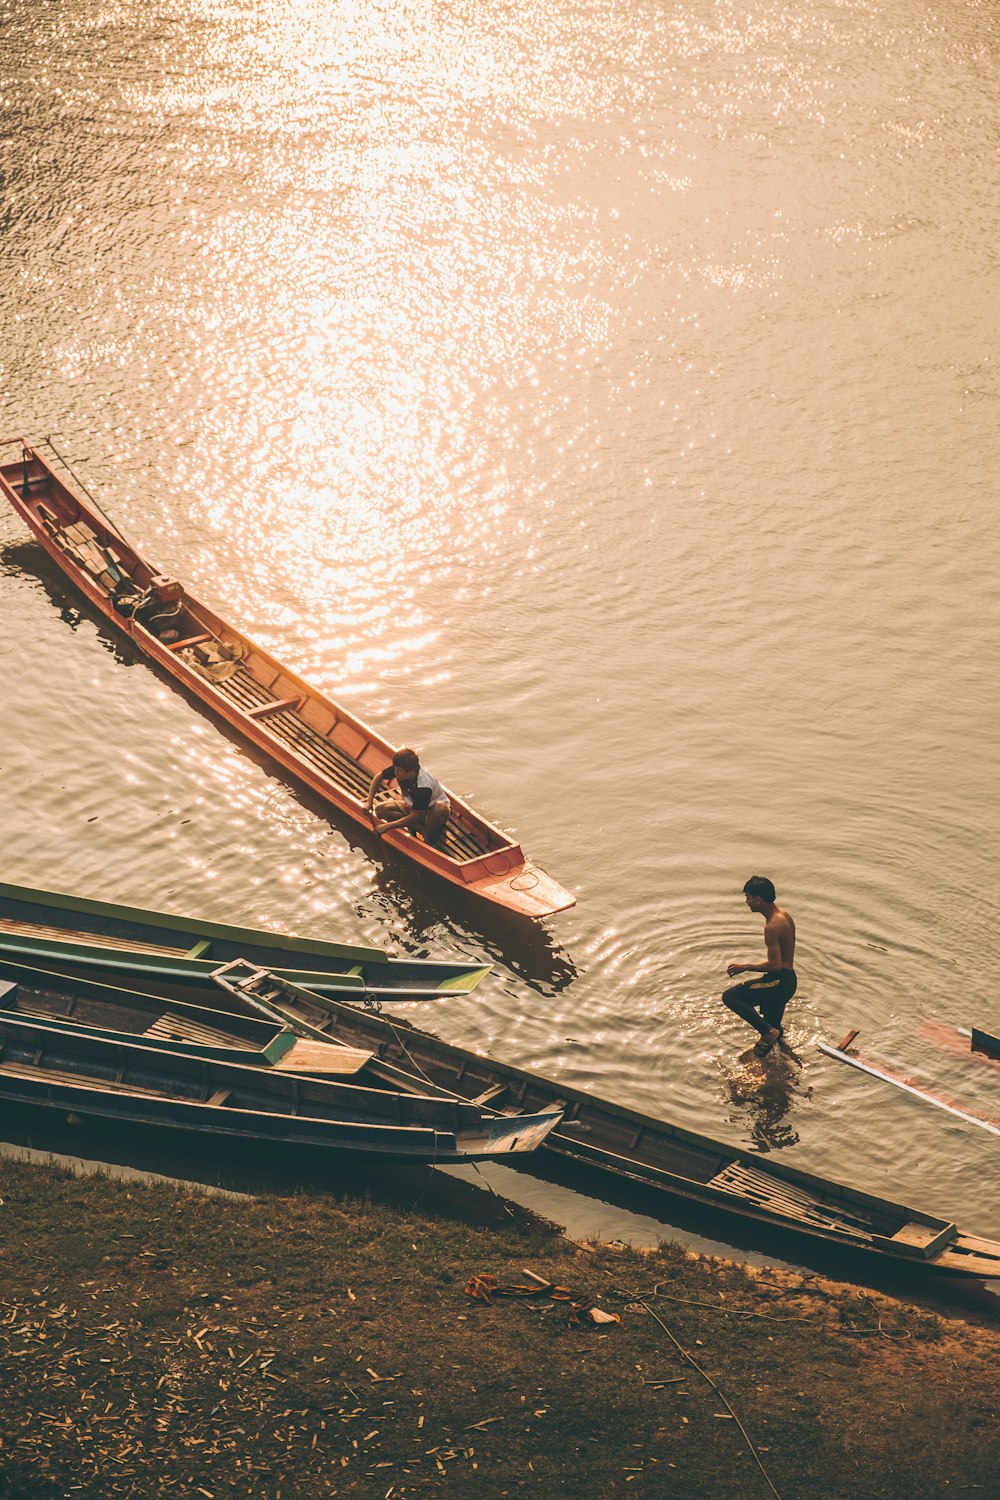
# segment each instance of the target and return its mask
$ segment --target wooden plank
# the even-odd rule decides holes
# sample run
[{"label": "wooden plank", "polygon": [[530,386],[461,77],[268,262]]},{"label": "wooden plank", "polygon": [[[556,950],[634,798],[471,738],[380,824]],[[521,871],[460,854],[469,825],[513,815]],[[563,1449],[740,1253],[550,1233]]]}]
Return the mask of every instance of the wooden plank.
[{"label": "wooden plank", "polygon": [[172,652],[177,652],[185,648],[191,647],[205,643],[214,639],[212,635],[208,633],[202,633],[168,644],[168,649]]},{"label": "wooden plank", "polygon": [[844,1062],[875,1078],[893,1085],[909,1095],[930,1103],[956,1117],[987,1131],[993,1135],[1000,1136],[1000,1125],[979,1114],[959,1107],[928,1090],[923,1089],[905,1079],[820,1041],[819,1048],[824,1054]]},{"label": "wooden plank", "polygon": [[300,695],[283,699],[273,700],[248,710],[248,716],[259,720],[274,714],[280,713],[302,702]]},{"label": "wooden plank", "polygon": [[[88,1091],[125,1093],[154,1098],[176,1098],[174,1091],[136,1086],[125,1081],[119,1082],[102,1078],[96,1079],[86,1074],[50,1069],[42,1066],[3,1060],[0,1064],[0,1072],[11,1076],[38,1079],[60,1083],[67,1083]],[[198,1103],[193,1099],[184,1099],[184,1103]]]},{"label": "wooden plank", "polygon": [[274,1071],[319,1075],[350,1076],[358,1073],[375,1056],[372,1052],[328,1042],[322,1042],[304,1038],[297,1038],[294,1045],[274,1066]]}]

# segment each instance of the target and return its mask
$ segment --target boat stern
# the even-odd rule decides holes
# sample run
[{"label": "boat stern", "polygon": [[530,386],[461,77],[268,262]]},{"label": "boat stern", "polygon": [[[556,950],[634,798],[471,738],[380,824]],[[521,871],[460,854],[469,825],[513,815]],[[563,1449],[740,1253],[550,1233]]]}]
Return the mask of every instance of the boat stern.
[{"label": "boat stern", "polygon": [[564,1117],[560,1109],[532,1115],[499,1116],[492,1118],[485,1118],[474,1128],[460,1132],[458,1143],[463,1159],[470,1160],[494,1158],[535,1151]]}]

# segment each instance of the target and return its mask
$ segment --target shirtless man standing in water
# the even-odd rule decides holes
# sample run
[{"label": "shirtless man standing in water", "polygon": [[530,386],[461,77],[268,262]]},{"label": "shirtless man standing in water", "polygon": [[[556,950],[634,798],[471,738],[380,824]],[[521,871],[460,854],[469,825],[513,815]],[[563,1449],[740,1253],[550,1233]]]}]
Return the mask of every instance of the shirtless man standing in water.
[{"label": "shirtless man standing in water", "polygon": [[790,914],[776,905],[774,884],[766,877],[752,876],[744,886],[746,902],[751,911],[761,913],[765,919],[764,937],[768,959],[763,963],[730,963],[727,971],[730,977],[747,972],[760,974],[761,978],[733,987],[723,994],[723,1003],[758,1031],[761,1037],[754,1049],[757,1056],[765,1057],[783,1036],[782,1020],[785,1008],[797,989],[797,978],[794,970],[795,926]]}]

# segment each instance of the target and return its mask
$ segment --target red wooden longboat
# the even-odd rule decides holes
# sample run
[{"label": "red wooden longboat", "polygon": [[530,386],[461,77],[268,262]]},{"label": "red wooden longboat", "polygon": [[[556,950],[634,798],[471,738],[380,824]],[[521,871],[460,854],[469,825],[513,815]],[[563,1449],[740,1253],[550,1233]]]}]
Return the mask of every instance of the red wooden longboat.
[{"label": "red wooden longboat", "polygon": [[[95,505],[80,497],[37,451],[17,437],[0,440],[0,448],[20,445],[20,457],[0,465],[0,489],[50,555],[91,603],[139,648],[248,739],[339,810],[370,829],[373,818],[363,809],[371,777],[390,763],[394,747],[358,719],[308,685],[141,556]],[[392,830],[382,840],[421,866],[497,906],[537,919],[574,905],[575,898],[525,857],[520,847],[449,792],[453,810],[442,841],[433,847],[414,835]]]}]

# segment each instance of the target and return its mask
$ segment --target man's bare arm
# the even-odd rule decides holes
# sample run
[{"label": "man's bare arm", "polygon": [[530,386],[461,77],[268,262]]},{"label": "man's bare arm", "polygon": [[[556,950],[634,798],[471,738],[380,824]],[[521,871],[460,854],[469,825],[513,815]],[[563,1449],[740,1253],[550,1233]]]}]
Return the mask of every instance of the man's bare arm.
[{"label": "man's bare arm", "polygon": [[391,779],[394,773],[391,765],[376,773],[372,778],[365,805],[365,810],[370,812],[376,795],[382,788],[387,780]]}]

